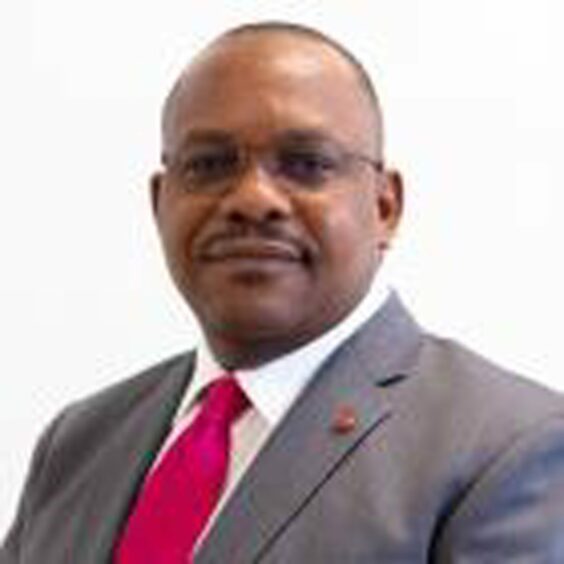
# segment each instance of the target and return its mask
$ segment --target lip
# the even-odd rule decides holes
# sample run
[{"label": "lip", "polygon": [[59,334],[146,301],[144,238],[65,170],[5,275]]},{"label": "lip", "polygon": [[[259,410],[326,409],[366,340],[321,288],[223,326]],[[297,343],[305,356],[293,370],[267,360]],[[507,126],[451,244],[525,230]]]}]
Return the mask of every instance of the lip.
[{"label": "lip", "polygon": [[210,262],[237,261],[266,261],[301,262],[304,258],[304,254],[301,249],[296,247],[293,243],[279,239],[272,239],[252,237],[236,237],[234,238],[222,237],[210,241],[200,253],[200,257],[203,261]]}]

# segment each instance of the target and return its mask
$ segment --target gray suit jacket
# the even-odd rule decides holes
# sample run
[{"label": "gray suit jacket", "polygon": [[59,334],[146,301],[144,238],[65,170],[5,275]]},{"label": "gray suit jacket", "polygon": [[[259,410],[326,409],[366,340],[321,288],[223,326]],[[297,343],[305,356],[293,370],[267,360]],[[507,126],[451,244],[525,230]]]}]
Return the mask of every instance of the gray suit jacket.
[{"label": "gray suit jacket", "polygon": [[[363,563],[442,564],[564,564],[564,404],[560,395],[502,371],[459,345],[422,333],[395,296],[381,310],[328,360],[250,468],[200,549],[195,564],[359,564]],[[140,483],[166,433],[174,411],[191,374],[192,356],[188,354],[168,361],[65,410],[47,430],[37,448],[15,524],[0,551],[0,564],[103,564],[111,561],[112,548]],[[345,405],[356,414],[356,424],[336,433],[332,424],[336,412]]]}]

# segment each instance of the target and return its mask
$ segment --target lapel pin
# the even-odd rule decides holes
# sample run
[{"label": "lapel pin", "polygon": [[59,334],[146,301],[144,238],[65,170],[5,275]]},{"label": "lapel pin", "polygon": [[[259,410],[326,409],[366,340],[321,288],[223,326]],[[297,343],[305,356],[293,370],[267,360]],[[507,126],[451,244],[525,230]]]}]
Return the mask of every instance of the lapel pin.
[{"label": "lapel pin", "polygon": [[337,434],[346,434],[354,430],[357,424],[357,415],[355,409],[349,405],[341,405],[336,408],[331,428],[333,432]]}]

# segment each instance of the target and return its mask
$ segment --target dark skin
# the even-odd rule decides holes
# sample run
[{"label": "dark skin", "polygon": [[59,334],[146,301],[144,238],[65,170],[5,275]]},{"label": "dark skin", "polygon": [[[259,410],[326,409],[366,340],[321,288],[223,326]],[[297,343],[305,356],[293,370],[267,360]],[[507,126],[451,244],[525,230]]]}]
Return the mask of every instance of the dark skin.
[{"label": "dark skin", "polygon": [[[152,200],[157,225],[172,278],[199,320],[213,352],[226,368],[248,368],[268,362],[318,337],[344,318],[365,294],[398,225],[401,212],[401,179],[395,171],[378,170],[360,159],[335,173],[325,175],[314,189],[289,189],[283,175],[274,174],[265,163],[279,145],[295,139],[327,143],[381,161],[380,120],[348,62],[335,50],[319,42],[282,33],[267,33],[219,39],[187,68],[165,109],[163,133],[163,169],[152,178]],[[218,146],[243,147],[249,156],[246,166],[220,190],[201,192],[188,190],[178,163],[186,152],[216,150]]]}]

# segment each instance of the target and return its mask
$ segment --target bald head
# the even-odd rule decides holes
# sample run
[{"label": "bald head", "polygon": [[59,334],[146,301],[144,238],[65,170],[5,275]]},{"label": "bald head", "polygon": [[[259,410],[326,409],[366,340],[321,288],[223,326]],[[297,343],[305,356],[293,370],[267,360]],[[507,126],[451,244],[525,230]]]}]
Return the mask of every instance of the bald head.
[{"label": "bald head", "polygon": [[[359,106],[364,114],[364,128],[370,129],[372,157],[382,160],[383,126],[379,100],[369,76],[361,64],[346,48],[317,30],[296,24],[269,22],[243,25],[226,32],[214,41],[190,62],[177,79],[164,104],[162,118],[163,155],[169,150],[178,118],[179,101],[200,81],[202,74],[223,75],[231,70],[240,75],[241,80],[245,80],[245,68],[263,69],[264,81],[274,71],[302,74],[304,80],[309,80],[317,73],[327,70],[334,73],[335,80],[346,81],[351,91],[351,103]],[[229,103],[229,92],[219,92],[218,102]],[[249,83],[249,96],[254,94]]]}]

